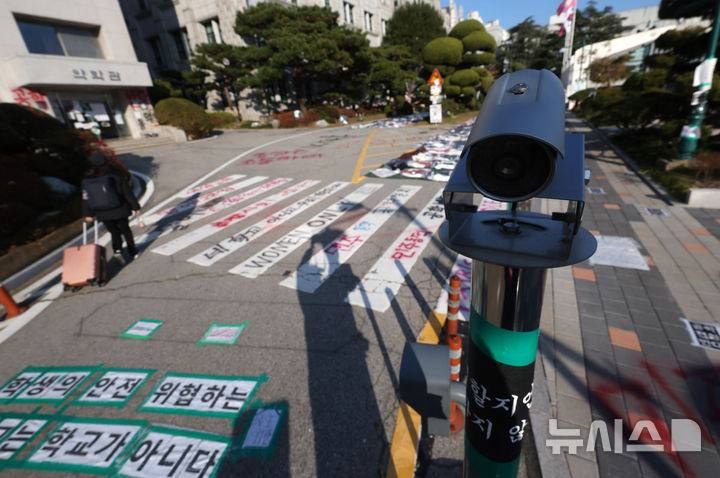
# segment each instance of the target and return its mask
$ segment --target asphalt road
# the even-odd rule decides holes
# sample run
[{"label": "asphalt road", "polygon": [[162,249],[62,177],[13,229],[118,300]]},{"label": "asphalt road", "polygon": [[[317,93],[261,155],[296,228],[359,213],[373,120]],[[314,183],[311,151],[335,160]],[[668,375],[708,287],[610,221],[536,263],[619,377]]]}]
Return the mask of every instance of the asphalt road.
[{"label": "asphalt road", "polygon": [[[384,475],[397,411],[398,372],[403,345],[417,336],[438,298],[454,259],[434,236],[424,238],[423,248],[386,312],[349,304],[344,300],[442,188],[442,182],[367,178],[355,183],[366,166],[383,163],[432,135],[450,128],[422,126],[407,128],[237,131],[183,145],[125,154],[120,158],[132,169],[152,177],[156,191],[144,211],[160,205],[162,211],[188,198],[170,198],[194,184],[202,185],[234,175],[245,175],[234,183],[262,176],[252,185],[224,194],[223,199],[246,193],[243,200],[211,215],[203,215],[224,203],[219,199],[190,206],[179,214],[134,229],[136,238],[150,232],[151,239],[140,258],[123,267],[110,260],[108,284],[101,288],[88,287],[76,292],[64,292],[0,346],[0,383],[6,383],[28,367],[90,368],[88,381],[57,402],[17,399],[0,405],[2,412],[48,414],[48,424],[14,460],[18,462],[39,447],[50,429],[72,416],[115,420],[109,424],[138,420],[145,425],[180,427],[233,439],[216,476],[370,477]],[[249,402],[235,420],[220,413],[188,413],[188,407],[140,409],[146,400],[161,402],[158,387],[165,374],[203,375],[208,382],[218,377],[262,378],[248,401],[288,406],[271,458],[243,456],[242,439],[251,415]],[[128,401],[111,406],[81,406],[72,400],[109,368],[155,371]],[[266,247],[284,243],[297,247],[254,278],[227,272],[236,266],[257,257]],[[356,207],[347,204],[305,242],[287,235],[361,188],[366,188]],[[212,324],[247,324],[234,345],[198,344]],[[47,466],[50,470],[5,468],[3,476],[71,476],[83,468]],[[139,319],[162,321],[162,325],[147,341],[120,336]],[[148,455],[147,469],[171,470],[172,457],[181,458],[179,444],[174,455]],[[449,451],[449,467],[458,470],[462,450]],[[395,192],[391,205],[364,216]],[[276,181],[277,185],[252,197],[250,191]],[[190,376],[185,386],[197,385],[202,379]],[[198,199],[219,187],[195,193]],[[393,294],[392,276],[384,287]],[[222,254],[209,252],[219,243]],[[209,229],[212,234],[204,236],[196,231]],[[312,292],[300,283],[314,283]],[[227,408],[238,407],[241,401],[233,401]],[[140,463],[138,453],[130,461]]]}]

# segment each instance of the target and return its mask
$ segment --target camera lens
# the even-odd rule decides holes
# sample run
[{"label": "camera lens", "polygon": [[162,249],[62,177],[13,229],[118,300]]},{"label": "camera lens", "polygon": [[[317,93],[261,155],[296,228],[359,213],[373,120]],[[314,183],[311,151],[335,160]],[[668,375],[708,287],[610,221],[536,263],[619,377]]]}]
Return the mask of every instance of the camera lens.
[{"label": "camera lens", "polygon": [[518,158],[511,156],[504,156],[496,159],[493,169],[496,176],[502,180],[510,180],[518,178],[522,173],[522,163]]},{"label": "camera lens", "polygon": [[524,136],[514,135],[502,135],[488,138],[471,146],[468,157],[470,178],[474,185],[482,194],[493,199],[507,202],[524,200],[537,195],[547,186],[553,177],[556,153],[548,145]]}]

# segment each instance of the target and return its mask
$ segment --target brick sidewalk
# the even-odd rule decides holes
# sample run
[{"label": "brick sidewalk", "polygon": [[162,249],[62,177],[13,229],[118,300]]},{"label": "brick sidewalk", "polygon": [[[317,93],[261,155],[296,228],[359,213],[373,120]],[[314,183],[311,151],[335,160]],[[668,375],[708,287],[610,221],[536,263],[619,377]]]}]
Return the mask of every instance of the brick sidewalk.
[{"label": "brick sidewalk", "polygon": [[[597,194],[587,194],[583,225],[598,236],[617,236],[635,240],[650,269],[646,270],[586,263],[549,271],[544,303],[531,421],[543,477],[695,477],[718,476],[720,468],[720,352],[691,345],[691,337],[681,317],[691,321],[716,324],[720,322],[720,209],[691,209],[681,204],[669,205],[628,167],[598,132],[571,117],[568,130],[586,134],[586,166],[593,170],[589,186]],[[699,425],[702,438],[702,452],[674,452],[670,447],[673,419],[691,419]],[[545,439],[582,439],[576,454],[570,454],[566,445],[560,454],[553,454]],[[609,442],[605,448],[598,432],[594,448],[587,445],[592,420],[601,421],[607,426]],[[550,433],[549,419],[557,418],[557,429],[581,429],[580,438]],[[628,451],[627,446],[642,444],[663,445],[665,453]],[[640,440],[629,440],[637,424],[645,420],[652,422],[640,436]],[[616,431],[622,429],[622,453],[617,453]],[[549,201],[544,201],[543,212],[559,209]],[[654,440],[651,435],[656,428],[661,440]]]}]

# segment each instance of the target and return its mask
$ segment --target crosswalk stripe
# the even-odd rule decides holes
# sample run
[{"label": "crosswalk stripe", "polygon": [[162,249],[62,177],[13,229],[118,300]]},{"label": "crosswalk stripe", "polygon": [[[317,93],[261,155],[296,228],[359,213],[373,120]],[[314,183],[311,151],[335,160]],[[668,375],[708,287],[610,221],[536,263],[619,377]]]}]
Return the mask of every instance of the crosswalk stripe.
[{"label": "crosswalk stripe", "polygon": [[339,218],[345,213],[357,207],[368,197],[383,186],[378,183],[366,183],[345,197],[314,216],[303,224],[268,246],[258,253],[228,271],[231,273],[241,275],[248,278],[257,278],[274,265],[300,247],[314,236]]},{"label": "crosswalk stripe", "polygon": [[323,188],[270,216],[237,233],[233,234],[200,253],[188,259],[188,261],[202,266],[209,266],[226,257],[250,242],[256,239],[295,216],[347,186],[349,182],[336,181]]},{"label": "crosswalk stripe", "polygon": [[242,181],[225,186],[197,197],[188,199],[172,207],[155,213],[143,219],[146,225],[150,225],[162,220],[196,208],[199,206],[209,202],[227,194],[234,192],[266,179],[267,177],[258,176],[249,178]]},{"label": "crosswalk stripe", "polygon": [[280,201],[311,187],[319,183],[319,180],[305,180],[297,184],[234,212],[220,219],[205,225],[171,241],[167,242],[151,251],[163,255],[171,255],[193,244],[267,208],[272,206]]},{"label": "crosswalk stripe", "polygon": [[352,305],[367,307],[380,312],[384,312],[389,308],[394,297],[404,282],[405,277],[418,259],[434,234],[445,218],[442,197],[437,195],[418,214],[411,223],[384,252],[354,289],[346,296],[346,301]]},{"label": "crosswalk stripe", "polygon": [[360,248],[397,210],[421,188],[420,186],[409,186],[405,185],[398,188],[372,210],[359,219],[355,224],[341,234],[320,252],[316,254],[307,262],[301,265],[298,270],[279,283],[285,287],[294,288],[308,293],[312,293]]},{"label": "crosswalk stripe", "polygon": [[230,183],[238,179],[245,177],[245,175],[241,174],[234,174],[224,178],[208,183],[190,188],[176,195],[182,197],[189,197],[193,195],[213,189],[225,184]]},{"label": "crosswalk stripe", "polygon": [[[247,200],[258,196],[264,193],[291,181],[291,178],[277,178],[243,193],[224,199],[216,204],[200,208],[193,211],[183,218],[171,221],[164,221],[156,225],[154,230],[137,238],[135,243],[142,247],[171,232],[186,229],[191,223],[241,203]],[[268,179],[264,176],[259,176],[260,180]]]}]

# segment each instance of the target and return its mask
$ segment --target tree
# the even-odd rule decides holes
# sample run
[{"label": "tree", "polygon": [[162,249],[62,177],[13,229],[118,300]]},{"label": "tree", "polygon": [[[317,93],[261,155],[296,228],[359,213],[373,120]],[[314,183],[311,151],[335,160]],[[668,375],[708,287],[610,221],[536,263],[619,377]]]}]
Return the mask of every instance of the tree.
[{"label": "tree", "polygon": [[527,68],[540,69],[546,68],[559,76],[561,71],[562,59],[560,52],[564,39],[555,32],[549,32],[545,27],[535,24],[531,16],[509,30],[510,39],[498,48],[496,66],[497,70],[502,73],[511,72]]},{"label": "tree", "polygon": [[429,4],[421,3],[407,3],[396,9],[387,24],[387,30],[383,40],[383,44],[398,45],[406,45],[412,54],[420,58],[423,47],[430,41],[436,38],[445,36],[446,34],[442,19],[436,9]]},{"label": "tree", "polygon": [[239,47],[221,43],[218,44],[201,44],[197,46],[189,61],[190,65],[194,67],[196,81],[201,79],[199,73],[203,75],[201,85],[206,92],[216,90],[221,91],[227,105],[237,112],[231,93],[237,95],[237,89],[240,85],[238,79],[250,74],[250,68],[245,60]]},{"label": "tree", "polygon": [[288,75],[301,108],[313,101],[313,88],[324,83],[328,85],[344,85],[355,89],[366,80],[370,57],[368,42],[363,33],[337,24],[337,14],[328,8],[306,6],[289,8],[273,3],[262,3],[239,12],[236,18],[235,30],[244,40],[248,46],[241,49],[240,55],[249,67],[238,79],[239,84],[255,87],[269,86]]},{"label": "tree", "polygon": [[416,59],[410,52],[409,46],[401,45],[383,45],[376,48],[371,48],[372,59],[367,83],[367,87],[370,103],[372,103],[373,98],[380,96],[403,96],[407,93],[412,94],[418,78],[419,65]]},{"label": "tree", "polygon": [[716,0],[662,0],[659,7],[658,17],[662,19],[669,19],[686,18],[696,16],[710,17],[716,4]]},{"label": "tree", "polygon": [[[444,90],[447,97],[458,100],[471,108],[475,108],[479,100],[483,99],[493,81],[492,75],[485,67],[494,63],[495,59],[496,42],[493,37],[486,32],[482,24],[476,20],[467,20],[458,23],[451,31],[447,37],[436,38],[428,43],[423,49],[422,53],[425,69],[428,74],[436,69],[445,77]],[[428,88],[426,84],[421,90],[425,92]]]},{"label": "tree", "polygon": [[[596,9],[597,2],[593,0],[589,0],[587,7],[583,10],[578,10],[575,21],[574,38],[589,44],[600,42],[612,39],[622,34],[631,28],[622,26],[622,18],[618,14],[612,13],[612,7],[607,6],[600,10]],[[581,43],[574,45],[580,47]],[[574,47],[573,50],[578,49]]]},{"label": "tree", "polygon": [[622,57],[615,58],[607,57],[597,59],[590,64],[590,78],[593,82],[605,84],[607,88],[609,87],[615,82],[626,76],[627,72],[627,67],[625,63],[628,59],[627,55]]}]

